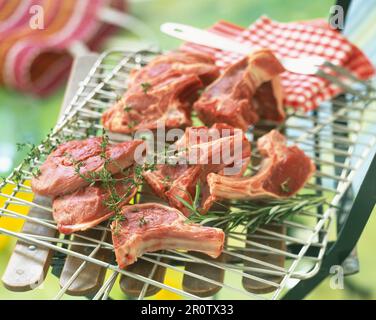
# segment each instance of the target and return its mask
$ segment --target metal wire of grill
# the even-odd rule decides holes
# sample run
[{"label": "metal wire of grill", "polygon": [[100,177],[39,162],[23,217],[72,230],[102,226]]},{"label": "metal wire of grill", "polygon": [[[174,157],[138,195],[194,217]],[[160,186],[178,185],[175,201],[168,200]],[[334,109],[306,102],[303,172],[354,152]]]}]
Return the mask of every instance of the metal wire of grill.
[{"label": "metal wire of grill", "polygon": [[[56,295],[55,299],[60,299],[89,262],[112,271],[92,299],[108,299],[119,275],[142,281],[144,285],[137,298],[144,299],[149,286],[165,289],[188,299],[202,299],[199,296],[167,284],[153,280],[153,276],[158,266],[175,271],[185,277],[190,277],[220,287],[222,291],[249,299],[277,299],[286,289],[291,279],[300,280],[309,278],[317,273],[329,238],[329,229],[336,212],[336,208],[353,181],[376,141],[376,134],[374,130],[376,111],[372,94],[366,101],[360,97],[347,95],[346,99],[322,103],[317,112],[306,113],[295,110],[288,110],[287,120],[277,128],[283,130],[290,143],[296,143],[315,161],[317,172],[307,186],[306,190],[326,196],[330,204],[308,210],[303,210],[296,219],[269,224],[285,228],[286,232],[276,232],[263,226],[253,234],[235,230],[227,234],[227,243],[224,249],[225,260],[214,260],[200,257],[189,252],[169,250],[145,254],[138,259],[155,265],[146,277],[131,271],[119,269],[113,260],[103,261],[94,257],[99,250],[113,250],[112,244],[107,241],[108,226],[102,225],[95,227],[100,233],[99,238],[78,234],[73,237],[48,237],[16,232],[0,228],[0,233],[11,236],[36,246],[44,247],[63,254],[81,259],[82,263]],[[111,106],[126,89],[126,81],[130,71],[146,64],[155,54],[150,52],[134,53],[130,52],[112,51],[102,55],[81,86],[62,118],[54,128],[49,138],[51,142],[56,144],[65,137],[72,135],[77,138],[84,136],[89,127],[101,131],[100,118],[103,110]],[[11,217],[33,222],[56,230],[56,223],[51,219],[40,219],[21,214],[11,206],[34,207],[52,213],[51,207],[22,199],[19,195],[32,193],[28,183],[32,176],[31,170],[43,162],[43,158],[35,158],[18,166],[6,180],[1,183],[0,197],[5,198],[5,202],[0,211],[0,217]],[[274,288],[272,294],[258,294],[246,290],[232,280],[217,281],[203,275],[184,269],[187,262],[211,267],[232,275],[231,279],[247,279]],[[279,256],[286,260],[283,267],[270,263],[265,259],[260,258],[260,253],[266,257]],[[87,255],[73,250],[71,246],[78,247],[83,246],[92,249]],[[284,242],[283,249],[266,244],[265,240]],[[7,184],[11,184],[15,186],[10,194],[3,193],[3,187]],[[263,129],[255,128],[253,134],[263,134]],[[113,139],[123,139],[115,135]],[[252,155],[257,158],[257,151]],[[258,258],[252,257],[256,252]]]}]

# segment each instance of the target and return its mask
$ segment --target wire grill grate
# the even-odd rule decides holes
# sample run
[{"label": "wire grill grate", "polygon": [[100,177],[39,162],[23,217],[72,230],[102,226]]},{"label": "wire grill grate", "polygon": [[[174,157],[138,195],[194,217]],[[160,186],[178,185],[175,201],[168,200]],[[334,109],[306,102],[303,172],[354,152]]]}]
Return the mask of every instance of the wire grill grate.
[{"label": "wire grill grate", "polygon": [[[220,290],[224,293],[236,294],[236,298],[263,299],[276,299],[287,289],[290,279],[300,280],[309,278],[318,272],[329,237],[329,228],[336,212],[336,207],[344,196],[376,142],[375,124],[376,110],[371,93],[369,100],[347,94],[344,99],[323,103],[318,110],[308,113],[288,109],[288,118],[278,129],[283,130],[290,143],[296,143],[313,158],[317,166],[317,172],[306,188],[327,197],[331,204],[301,212],[297,218],[279,223],[274,222],[260,228],[254,234],[247,234],[236,230],[228,234],[226,247],[221,258],[214,260],[195,254],[171,250],[145,254],[136,264],[143,265],[145,273],[135,269],[120,270],[113,261],[112,244],[106,240],[110,229],[106,225],[96,226],[93,233],[80,233],[67,237],[56,234],[56,225],[51,217],[51,206],[34,198],[29,184],[33,168],[43,162],[43,156],[23,162],[1,185],[0,200],[4,201],[0,211],[0,218],[7,217],[24,220],[54,231],[49,235],[37,235],[0,228],[0,233],[13,237],[39,248],[45,248],[55,253],[52,263],[53,273],[62,276],[61,272],[68,257],[78,258],[80,262],[64,283],[54,298],[61,299],[89,264],[108,270],[108,279],[100,281],[100,285],[90,297],[103,300],[110,296],[119,276],[125,281],[130,279],[139,280],[136,295],[141,299],[160,289],[165,289],[187,299],[201,299],[203,294],[186,289],[203,282],[213,290],[207,290],[206,297]],[[92,134],[101,129],[100,120],[101,113],[116,101],[125,89],[125,82],[130,71],[145,64],[153,57],[154,53],[145,51],[137,53],[112,51],[102,55],[81,85],[75,97],[48,138],[51,143],[55,144],[69,136],[81,137],[90,130]],[[167,269],[183,276],[183,288],[173,286],[163,282],[163,276],[155,281],[155,275]],[[45,217],[27,215],[19,212],[30,209],[45,212]],[[253,134],[261,135],[268,124],[253,129]],[[120,135],[111,135],[112,140],[122,140]],[[6,185],[14,185],[10,192],[4,191]],[[98,258],[99,252],[105,252],[103,259]],[[257,160],[258,154],[254,152],[253,157]]]}]

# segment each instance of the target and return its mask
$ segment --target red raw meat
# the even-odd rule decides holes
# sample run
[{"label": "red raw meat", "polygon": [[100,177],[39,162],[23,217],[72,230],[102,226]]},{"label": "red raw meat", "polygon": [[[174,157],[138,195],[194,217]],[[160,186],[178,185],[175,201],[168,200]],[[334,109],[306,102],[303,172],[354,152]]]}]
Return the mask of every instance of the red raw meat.
[{"label": "red raw meat", "polygon": [[[106,205],[105,201],[109,199],[110,191],[104,187],[98,182],[92,186],[88,186],[80,189],[70,194],[58,197],[53,200],[53,217],[57,224],[58,229],[60,233],[69,234],[78,231],[82,231],[93,227],[110,218],[113,214]],[[133,198],[137,190],[135,185],[132,180],[134,175],[126,176],[122,174],[116,174],[114,178],[123,180],[116,182],[115,189],[110,192],[116,192],[120,197],[124,197],[123,200],[119,205],[125,205]]]},{"label": "red raw meat", "polygon": [[222,122],[246,130],[248,126],[257,122],[261,119],[270,120],[280,122],[284,120],[285,116],[282,103],[283,94],[280,80],[278,75],[284,71],[283,67],[270,50],[263,49],[257,51],[228,67],[221,76],[208,87],[203,93],[198,101],[194,104],[194,108],[197,112],[200,119],[207,125],[211,125],[217,122]]},{"label": "red raw meat", "polygon": [[160,77],[148,82],[151,85],[147,92],[131,90],[120,100],[112,107],[105,112],[102,117],[103,126],[109,131],[129,134],[138,130],[149,129],[156,129],[158,126],[158,122],[168,128],[184,127],[191,124],[190,114],[191,104],[189,97],[202,87],[202,83],[197,75],[187,74],[182,74],[177,72],[167,74],[162,80]]},{"label": "red raw meat", "polygon": [[[175,143],[175,147],[181,159],[186,160],[186,164],[179,162],[176,164],[163,164],[157,165],[156,170],[148,171],[143,174],[145,179],[156,194],[163,199],[167,200],[171,206],[177,208],[188,217],[191,213],[187,207],[180,201],[179,197],[191,204],[195,196],[197,183],[199,183],[201,191],[200,197],[199,210],[203,213],[209,210],[216,198],[212,195],[210,195],[206,179],[207,175],[212,172],[222,174],[225,168],[234,167],[236,171],[232,173],[238,175],[242,175],[248,165],[250,158],[250,145],[241,129],[235,129],[225,124],[215,124],[212,128],[202,127],[197,127],[187,128],[183,137]],[[222,153],[225,148],[230,151],[228,155]]]},{"label": "red raw meat", "polygon": [[151,252],[166,249],[180,249],[190,251],[197,251],[202,252],[214,258],[218,257],[221,253],[223,249],[225,235],[221,229],[203,226],[191,223],[187,223],[186,219],[182,213],[176,209],[155,203],[149,203],[130,206],[124,206],[122,211],[125,221],[114,221],[111,226],[113,242],[117,263],[121,269],[133,263],[142,255],[147,252]]},{"label": "red raw meat", "polygon": [[269,81],[265,82],[259,86],[253,97],[252,101],[258,117],[261,120],[267,120],[278,123],[284,121],[285,117],[285,112],[283,106],[283,90],[280,79],[279,77],[275,77]]},{"label": "red raw meat", "polygon": [[251,177],[235,177],[223,176],[215,174],[209,174],[207,178],[211,195],[217,197],[225,199],[254,199],[277,198],[287,198],[297,193],[306,183],[315,171],[315,166],[311,159],[301,150],[296,146],[287,147],[285,137],[276,130],[273,130],[260,138],[257,142],[258,149],[261,155],[265,157],[261,163],[261,167],[258,173]]},{"label": "red raw meat", "polygon": [[[31,182],[32,192],[45,196],[53,197],[70,193],[83,187],[89,185],[89,182],[79,176],[75,170],[77,167],[77,163],[81,163],[80,172],[84,176],[91,172],[98,172],[103,168],[104,160],[101,156],[102,149],[101,145],[102,141],[102,137],[97,137],[81,140],[69,141],[58,146],[47,158],[40,168],[41,173],[38,177],[34,177]],[[107,168],[113,175],[121,171],[121,170],[130,166],[135,162],[134,154],[138,146],[144,142],[141,140],[125,141],[118,144],[108,144],[106,147],[106,158],[111,160]]]},{"label": "red raw meat", "polygon": [[173,52],[168,54],[159,56],[141,69],[133,72],[130,77],[128,83],[128,88],[122,99],[104,113],[102,117],[103,126],[111,132],[130,133],[144,129],[156,129],[159,122],[164,122],[165,127],[172,128],[189,126],[191,123],[190,115],[192,102],[197,98],[197,93],[199,89],[213,81],[219,74],[219,70],[214,64],[214,60],[207,55],[178,52]]},{"label": "red raw meat", "polygon": [[133,70],[128,81],[128,85],[132,88],[142,83],[148,82],[164,74],[170,73],[172,71],[177,71],[181,73],[197,75],[205,86],[214,81],[219,75],[219,69],[215,65],[214,59],[209,55],[199,53],[195,53],[178,51],[173,51],[166,54],[160,55],[147,64],[146,66],[139,70]]}]

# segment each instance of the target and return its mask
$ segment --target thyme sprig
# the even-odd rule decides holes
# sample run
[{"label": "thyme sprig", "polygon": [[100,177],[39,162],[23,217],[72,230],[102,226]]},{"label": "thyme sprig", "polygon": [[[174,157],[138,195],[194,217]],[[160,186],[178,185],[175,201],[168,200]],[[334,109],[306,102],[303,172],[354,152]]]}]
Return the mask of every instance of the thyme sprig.
[{"label": "thyme sprig", "polygon": [[147,82],[143,82],[142,84],[141,82],[141,87],[145,95],[146,93],[147,95],[148,90],[150,89],[152,85],[151,84]]},{"label": "thyme sprig", "polygon": [[[85,165],[85,161],[77,161],[69,154],[65,155],[72,161],[75,169],[75,173],[83,179],[90,185],[94,185],[95,183],[99,183],[109,193],[103,203],[110,211],[114,213],[112,220],[115,221],[115,232],[119,229],[120,225],[118,222],[126,220],[125,219],[121,212],[121,204],[130,194],[133,187],[133,180],[126,177],[123,179],[113,177],[112,173],[109,169],[109,164],[115,164],[117,163],[107,156],[106,150],[109,143],[109,137],[103,129],[100,147],[101,148],[100,157],[104,160],[102,168],[100,170],[83,174],[81,168]],[[123,195],[119,195],[116,189],[116,184],[122,181],[125,183],[131,182],[127,190]]]},{"label": "thyme sprig", "polygon": [[[19,167],[14,170],[10,178],[18,185],[24,180],[30,179],[30,176],[23,173],[28,170],[35,179],[41,174],[39,167],[39,163],[44,161],[45,158],[55,150],[57,146],[64,142],[77,139],[78,137],[76,133],[80,133],[80,138],[86,138],[97,135],[96,122],[90,122],[89,126],[82,126],[75,116],[69,123],[68,130],[66,131],[53,132],[52,128],[45,138],[37,145],[28,142],[24,143],[16,143],[17,151],[27,150],[27,155]],[[6,178],[1,178],[5,184]]]},{"label": "thyme sprig", "polygon": [[[133,178],[130,177],[130,173],[131,168],[123,168],[114,160],[108,157],[106,151],[109,144],[109,137],[103,129],[102,136],[100,157],[104,160],[102,168],[98,171],[82,173],[82,169],[85,164],[84,161],[75,161],[72,156],[68,154],[66,155],[72,162],[74,166],[76,174],[86,181],[89,185],[93,185],[98,182],[109,194],[103,202],[103,203],[113,214],[111,220],[114,221],[114,234],[117,235],[121,226],[120,222],[126,221],[126,217],[122,213],[122,204],[130,195],[133,189],[141,186],[144,180],[143,175],[144,172],[150,170],[155,170],[155,163],[150,163],[136,164],[133,168]],[[115,177],[109,169],[110,165],[119,167],[119,172],[123,174],[124,178]],[[116,189],[116,185],[121,182],[128,186],[125,193],[119,194]]]},{"label": "thyme sprig", "polygon": [[59,138],[52,138],[52,132],[50,132],[45,139],[41,141],[41,145],[37,146],[35,144],[26,142],[26,143],[16,143],[17,151],[21,151],[25,149],[28,149],[26,157],[22,165],[21,166],[20,170],[15,170],[12,175],[12,180],[18,184],[21,183],[24,178],[21,170],[26,166],[30,168],[30,172],[33,177],[37,179],[41,172],[39,168],[36,164],[36,160],[40,160],[49,154],[56,149],[57,145],[61,143]]},{"label": "thyme sprig", "polygon": [[130,112],[132,109],[132,107],[128,104],[126,104],[123,109],[125,112]]}]

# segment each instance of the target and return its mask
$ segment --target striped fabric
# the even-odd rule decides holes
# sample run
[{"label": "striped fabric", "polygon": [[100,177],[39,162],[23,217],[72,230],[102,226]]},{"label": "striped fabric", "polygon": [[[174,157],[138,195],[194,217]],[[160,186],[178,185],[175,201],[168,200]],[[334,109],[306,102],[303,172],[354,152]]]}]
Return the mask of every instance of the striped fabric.
[{"label": "striped fabric", "polygon": [[[104,24],[97,19],[97,12],[105,6],[111,6],[120,10],[125,10],[123,0],[66,0],[62,1],[50,0],[24,0],[16,1],[0,0],[0,85],[21,91],[41,96],[48,94],[65,79],[68,73],[73,59],[69,52],[69,48],[77,42],[85,43],[89,49],[95,50],[109,34],[114,31],[114,27]],[[36,5],[43,9],[43,29],[33,29],[30,25],[30,20],[33,15],[31,7]]]}]

